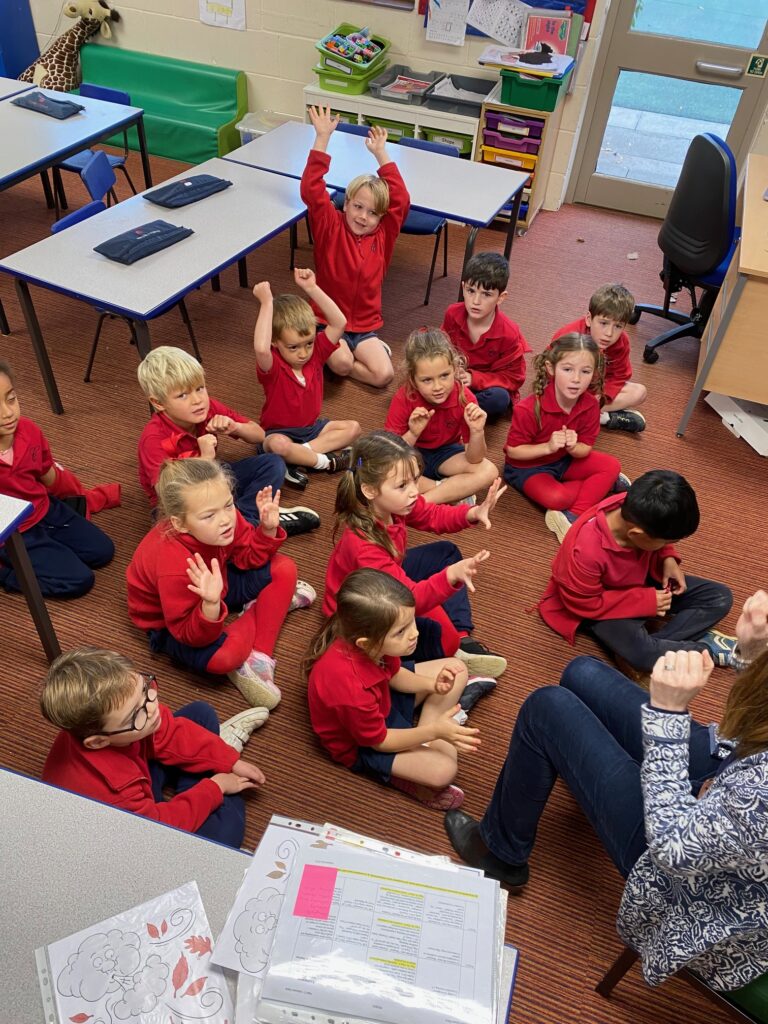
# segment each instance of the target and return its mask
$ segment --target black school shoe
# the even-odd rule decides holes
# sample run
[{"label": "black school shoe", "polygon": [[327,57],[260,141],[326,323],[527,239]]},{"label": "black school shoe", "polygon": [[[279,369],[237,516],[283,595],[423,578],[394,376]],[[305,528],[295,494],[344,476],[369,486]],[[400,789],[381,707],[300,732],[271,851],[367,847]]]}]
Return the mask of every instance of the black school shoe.
[{"label": "black school shoe", "polygon": [[329,462],[328,472],[333,473],[348,470],[351,466],[352,450],[351,446],[336,451],[328,452],[327,455]]},{"label": "black school shoe", "polygon": [[645,431],[646,423],[645,417],[640,413],[635,410],[626,410],[609,411],[608,420],[602,427],[608,430],[619,430],[632,433]]},{"label": "black school shoe", "polygon": [[464,862],[483,871],[487,876],[495,879],[512,890],[520,890],[529,881],[529,869],[527,864],[517,865],[507,864],[489,851],[480,834],[479,822],[461,810],[453,810],[446,813],[444,820],[444,828],[454,849]]},{"label": "black school shoe", "polygon": [[459,703],[463,711],[469,713],[481,698],[496,688],[497,684],[494,678],[478,677],[471,677],[459,699]]},{"label": "black school shoe", "polygon": [[295,536],[309,532],[320,526],[320,516],[313,510],[307,507],[298,506],[290,508],[281,508],[279,515],[279,524],[285,531],[288,537]]},{"label": "black school shoe", "polygon": [[454,656],[466,664],[470,675],[489,676],[495,678],[501,676],[506,669],[507,665],[506,659],[499,655],[492,652],[481,643],[472,637],[468,636],[461,639],[459,647]]},{"label": "black school shoe", "polygon": [[309,482],[309,477],[303,470],[296,466],[287,465],[284,480],[285,483],[302,490],[306,488]]}]

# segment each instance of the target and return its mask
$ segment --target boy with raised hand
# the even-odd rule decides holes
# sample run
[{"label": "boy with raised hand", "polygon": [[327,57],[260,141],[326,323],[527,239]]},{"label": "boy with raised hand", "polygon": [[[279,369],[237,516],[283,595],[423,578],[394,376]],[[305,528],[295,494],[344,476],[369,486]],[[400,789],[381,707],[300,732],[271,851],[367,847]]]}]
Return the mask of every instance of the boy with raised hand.
[{"label": "boy with raised hand", "polygon": [[559,329],[553,336],[552,341],[567,333],[590,334],[603,353],[606,363],[600,424],[606,429],[641,433],[645,428],[645,417],[634,408],[643,403],[648,395],[644,385],[631,381],[630,341],[625,329],[632,317],[635,305],[634,296],[621,284],[608,284],[600,287],[591,297],[587,315]]},{"label": "boy with raised hand", "polygon": [[466,359],[466,369],[459,373],[459,378],[464,385],[471,388],[479,405],[492,419],[513,408],[526,375],[525,354],[531,350],[518,325],[505,315],[499,307],[506,297],[509,277],[509,263],[502,254],[484,252],[473,255],[465,266],[462,283],[463,301],[452,304],[445,311],[442,328]]},{"label": "boy with raised hand", "polygon": [[[49,668],[40,700],[43,717],[61,729],[45,761],[42,778],[47,783],[236,848],[242,845],[245,826],[245,806],[240,793],[264,784],[265,777],[259,768],[241,759],[240,754],[251,733],[268,719],[267,708],[250,708],[219,726],[213,707],[199,700],[175,712],[159,701],[156,677],[136,671],[128,659],[114,652],[96,648],[81,648],[60,655]],[[177,792],[169,800],[163,799],[163,788],[170,784]]]},{"label": "boy with raised hand", "polygon": [[[301,181],[301,197],[306,204],[315,241],[315,259],[318,284],[338,305],[346,318],[345,337],[347,348],[331,355],[327,366],[336,373],[375,387],[385,387],[394,379],[390,351],[378,335],[383,324],[381,290],[397,237],[408,213],[410,198],[399,171],[386,147],[387,133],[383,127],[373,126],[364,143],[378,164],[378,173],[357,175],[347,186],[343,210],[337,210],[329,196],[324,179],[330,166],[327,145],[340,119],[331,115],[330,108],[309,106],[308,110],[316,135]],[[323,311],[314,305],[322,329]]]},{"label": "boy with raised hand", "polygon": [[[218,458],[220,440],[230,438],[255,447],[263,442],[265,433],[259,424],[210,396],[207,389],[204,369],[197,359],[180,348],[161,346],[152,350],[139,365],[137,373],[140,386],[154,410],[141,435],[138,445],[138,478],[153,510],[158,505],[155,487],[163,462],[169,459],[202,457],[208,459]],[[307,482],[304,474],[291,475],[287,472],[284,460],[274,453],[250,456],[228,464],[237,484],[236,506],[245,519],[255,525],[259,522],[255,496],[265,486],[279,491],[285,481],[303,489]],[[297,506],[280,510],[280,524],[289,536],[305,533],[320,526],[320,516],[310,508]]]},{"label": "boy with raised hand", "polygon": [[[313,270],[296,268],[293,278],[308,298],[284,294],[273,298],[269,282],[259,282],[252,291],[261,304],[254,332],[254,344],[258,379],[266,393],[260,419],[265,431],[264,450],[279,454],[290,466],[332,472],[349,469],[351,445],[362,432],[359,423],[352,420],[329,420],[320,416],[323,396],[323,365],[339,350],[349,352],[342,337],[346,320],[338,306],[318,285]],[[327,326],[322,330],[317,330],[313,311],[309,299],[320,312]]]}]

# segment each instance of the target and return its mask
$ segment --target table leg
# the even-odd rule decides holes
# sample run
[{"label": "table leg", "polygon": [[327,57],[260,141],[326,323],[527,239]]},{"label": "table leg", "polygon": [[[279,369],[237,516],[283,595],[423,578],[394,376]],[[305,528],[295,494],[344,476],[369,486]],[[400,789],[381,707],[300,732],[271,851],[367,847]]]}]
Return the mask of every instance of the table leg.
[{"label": "table leg", "polygon": [[133,323],[135,331],[137,348],[141,361],[151,352],[151,343],[149,331],[148,322],[144,320],[134,320]]},{"label": "table leg", "polygon": [[470,228],[466,243],[458,294],[458,301],[463,301],[463,295],[461,282],[464,278],[464,268],[471,257],[472,257],[476,238],[479,229],[476,225]]},{"label": "table leg", "polygon": [[137,132],[140,146],[140,152],[145,188],[150,188],[153,184],[143,121],[143,114],[136,123]]},{"label": "table leg", "polygon": [[53,194],[51,190],[51,185],[47,169],[40,172],[40,177],[43,189],[47,207],[49,210],[54,208],[54,203]]},{"label": "table leg", "polygon": [[51,662],[61,654],[61,649],[35,574],[22,538],[18,531],[14,530],[5,541],[5,548],[30,612],[48,661]]},{"label": "table leg", "polygon": [[523,191],[522,186],[515,196],[511,210],[504,251],[504,256],[508,261],[515,236],[517,222],[519,218],[519,214]]},{"label": "table leg", "polygon": [[20,279],[15,279],[15,285],[17,294],[31,339],[33,347],[52,409],[57,414],[62,414],[64,411],[56,382],[27,283]]},{"label": "table leg", "polygon": [[6,314],[3,306],[0,300],[0,333],[6,335],[10,335],[10,329]]},{"label": "table leg", "polygon": [[248,274],[246,258],[244,257],[238,260],[238,271],[240,288],[249,288]]}]

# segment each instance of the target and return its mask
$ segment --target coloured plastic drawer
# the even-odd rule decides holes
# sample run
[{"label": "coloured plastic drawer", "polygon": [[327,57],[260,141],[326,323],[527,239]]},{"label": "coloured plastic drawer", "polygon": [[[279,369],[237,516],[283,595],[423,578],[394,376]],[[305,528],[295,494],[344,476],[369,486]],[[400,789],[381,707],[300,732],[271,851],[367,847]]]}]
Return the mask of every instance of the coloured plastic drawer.
[{"label": "coloured plastic drawer", "polygon": [[473,137],[462,133],[455,133],[438,129],[433,129],[425,127],[421,127],[421,132],[426,140],[453,146],[457,148],[460,156],[467,156],[472,153]]},{"label": "coloured plastic drawer", "polygon": [[387,129],[388,136],[391,140],[396,141],[404,137],[415,138],[415,126],[412,124],[364,114],[363,117],[363,122],[368,125],[378,125]]},{"label": "coloured plastic drawer", "polygon": [[530,139],[504,135],[499,132],[488,129],[484,129],[483,134],[483,140],[486,145],[494,148],[517,152],[525,154],[537,154],[541,143],[541,139]]},{"label": "coloured plastic drawer", "polygon": [[544,120],[514,116],[495,111],[486,111],[486,128],[508,136],[522,136],[530,139],[541,138],[545,124]]},{"label": "coloured plastic drawer", "polygon": [[562,79],[523,77],[517,72],[502,68],[500,72],[502,80],[501,102],[515,106],[549,112],[554,111],[568,84],[572,71],[568,72]]},{"label": "coloured plastic drawer", "polygon": [[[370,84],[370,93],[377,98],[391,102],[412,105],[422,105],[428,97],[434,84],[446,76],[443,72],[432,71],[428,72],[418,72],[405,65],[395,64],[372,80]],[[383,91],[394,84],[399,76],[429,83],[421,91],[396,94]]]},{"label": "coloured plastic drawer", "polygon": [[320,86],[323,90],[351,95],[361,95],[368,91],[370,81],[382,70],[382,65],[372,68],[365,76],[348,76],[343,73],[336,72],[316,64],[313,69],[318,76]]},{"label": "coloured plastic drawer", "polygon": [[504,150],[484,145],[482,151],[483,162],[506,166],[516,168],[522,170],[534,171],[536,166],[537,157],[524,154],[514,153]]}]

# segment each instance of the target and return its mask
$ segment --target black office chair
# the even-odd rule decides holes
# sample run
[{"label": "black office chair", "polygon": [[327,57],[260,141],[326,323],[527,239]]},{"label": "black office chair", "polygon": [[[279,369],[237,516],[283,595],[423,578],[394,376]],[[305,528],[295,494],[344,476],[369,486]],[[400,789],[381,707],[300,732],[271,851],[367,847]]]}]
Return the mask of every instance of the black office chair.
[{"label": "black office chair", "polygon": [[[664,259],[660,277],[664,285],[664,306],[637,304],[630,322],[636,324],[642,313],[650,313],[672,321],[677,326],[659,336],[645,346],[643,360],[654,364],[659,358],[658,347],[688,335],[701,339],[741,232],[735,225],[736,193],[736,166],[734,156],[725,142],[711,133],[694,136],[688,149],[668,211],[659,233],[658,240]],[[689,315],[670,308],[672,297],[684,288],[690,293],[692,308]],[[702,294],[697,298],[697,288]]]}]

